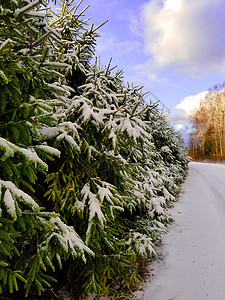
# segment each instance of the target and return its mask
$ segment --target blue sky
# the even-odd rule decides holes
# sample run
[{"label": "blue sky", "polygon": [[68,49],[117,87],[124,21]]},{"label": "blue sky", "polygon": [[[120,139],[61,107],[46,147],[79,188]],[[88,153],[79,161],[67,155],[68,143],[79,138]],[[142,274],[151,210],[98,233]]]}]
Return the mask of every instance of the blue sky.
[{"label": "blue sky", "polygon": [[[224,81],[225,69],[225,0],[112,0],[84,0],[81,5],[81,9],[90,4],[90,6],[84,15],[93,17],[89,22],[98,25],[107,20],[109,21],[98,31],[101,35],[97,42],[96,56],[100,56],[101,64],[106,65],[112,56],[112,65],[117,65],[119,69],[124,69],[124,81],[145,86],[143,90],[153,92],[171,111],[170,121],[175,124],[176,128],[185,128],[190,110],[205,94],[203,93],[215,85]],[[79,1],[74,1],[75,5]]]}]

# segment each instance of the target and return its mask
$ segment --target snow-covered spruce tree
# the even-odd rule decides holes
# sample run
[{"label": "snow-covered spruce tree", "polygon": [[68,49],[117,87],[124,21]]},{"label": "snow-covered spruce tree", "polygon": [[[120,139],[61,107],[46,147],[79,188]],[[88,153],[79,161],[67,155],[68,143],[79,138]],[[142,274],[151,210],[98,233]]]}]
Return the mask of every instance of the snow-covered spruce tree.
[{"label": "snow-covered spruce tree", "polygon": [[[169,125],[165,114],[161,114],[156,108],[150,115],[146,116],[149,120],[152,131],[152,140],[157,150],[160,154],[167,169],[167,174],[168,178],[171,178],[174,183],[179,185],[183,180],[187,172],[188,164],[189,161],[187,149],[180,134],[177,132]],[[176,189],[174,192],[176,193]]]},{"label": "snow-covered spruce tree", "polygon": [[[58,167],[58,171],[48,175],[47,180],[50,184],[50,188],[46,195],[52,202],[52,207],[67,219],[68,223],[72,225],[94,251],[96,259],[89,262],[85,270],[88,274],[83,273],[83,277],[86,276],[86,291],[100,292],[106,289],[106,280],[100,280],[104,274],[107,259],[111,259],[113,267],[109,265],[108,274],[115,271],[115,267],[120,268],[124,264],[128,270],[132,268],[124,261],[127,256],[131,257],[132,251],[124,255],[125,244],[119,247],[120,240],[116,237],[123,234],[124,229],[116,232],[115,226],[119,224],[114,222],[117,211],[123,210],[122,190],[126,188],[122,170],[124,169],[125,161],[118,152],[114,153],[112,145],[107,145],[107,138],[104,131],[104,124],[110,117],[116,114],[125,97],[122,92],[121,78],[117,75],[111,78],[109,68],[99,70],[95,65],[92,69],[88,61],[93,51],[95,29],[85,30],[81,34],[76,27],[79,19],[75,16],[71,21],[76,20],[76,24],[68,25],[68,10],[67,15],[67,22],[62,24],[61,34],[65,39],[66,48],[60,60],[72,63],[72,70],[66,81],[74,90],[75,96],[68,100],[67,106],[60,108],[58,112],[65,113],[66,117],[57,127],[47,128],[42,130],[43,137],[52,145],[59,148],[62,154],[60,159],[52,165],[53,170]],[[78,274],[85,266],[76,266]],[[78,86],[77,81],[80,82],[80,78],[83,78],[82,85]],[[71,39],[75,35],[76,43]],[[66,9],[66,2],[62,9]],[[55,19],[53,24],[58,24]],[[119,193],[117,185],[121,191]],[[72,32],[69,31],[72,26]]]},{"label": "snow-covered spruce tree", "polygon": [[[0,294],[6,295],[15,292],[23,294],[24,287],[26,296],[32,287],[36,288],[39,295],[46,287],[50,287],[49,281],[55,280],[50,276],[49,269],[54,269],[54,263],[57,259],[59,264],[70,255],[74,257],[81,256],[85,260],[84,253],[94,254],[91,250],[84,244],[72,227],[66,225],[55,212],[48,213],[42,208],[44,201],[35,195],[35,183],[39,174],[45,174],[48,167],[45,161],[61,155],[59,151],[42,143],[39,131],[41,127],[57,123],[58,116],[52,117],[53,107],[63,101],[62,91],[63,87],[59,88],[51,83],[54,79],[63,78],[64,65],[52,63],[53,41],[60,43],[61,35],[47,26],[43,12],[43,6],[47,5],[44,1],[14,0],[2,0],[0,7],[0,113],[1,117],[0,126],[0,272]],[[69,91],[63,90],[65,95]]]},{"label": "snow-covered spruce tree", "polygon": [[187,149],[179,133],[176,133],[172,127],[168,123],[164,115],[159,112],[156,108],[153,109],[149,108],[144,113],[142,117],[149,126],[152,146],[144,145],[141,154],[138,159],[139,163],[136,167],[136,174],[138,174],[135,179],[139,188],[139,190],[146,200],[146,209],[143,213],[142,217],[136,217],[135,225],[141,233],[150,234],[155,241],[159,234],[165,231],[164,223],[166,224],[170,218],[167,213],[167,209],[175,199],[175,196],[180,192],[180,185],[184,179],[187,173],[188,159]]},{"label": "snow-covered spruce tree", "polygon": [[[60,62],[68,64],[72,67],[67,69],[65,78],[53,84],[65,89],[71,93],[65,100],[63,105],[56,108],[56,113],[62,116],[61,120],[56,126],[46,127],[41,130],[44,140],[51,146],[57,147],[61,152],[61,157],[50,164],[49,174],[46,179],[45,194],[49,202],[49,208],[60,214],[67,224],[73,227],[95,254],[95,257],[89,257],[85,266],[79,261],[67,264],[67,274],[83,283],[85,291],[99,293],[108,291],[109,284],[128,287],[139,280],[138,267],[138,261],[154,253],[153,240],[157,238],[158,234],[165,231],[163,223],[168,222],[166,208],[176,195],[178,191],[178,178],[183,176],[186,171],[187,161],[183,149],[179,152],[180,138],[176,135],[153,105],[145,105],[140,87],[125,87],[122,80],[122,73],[117,71],[114,75],[109,65],[105,67],[90,64],[90,59],[94,54],[95,40],[98,35],[94,26],[87,30],[87,21],[83,21],[83,12],[78,12],[79,4],[71,10],[67,1],[61,1],[61,15],[55,14],[50,26],[59,31],[62,37],[63,44],[56,44],[55,58],[60,57]],[[163,145],[159,147],[155,132],[160,129],[161,138]],[[168,152],[166,156],[162,148],[164,144]],[[171,143],[172,133],[174,137]]]}]

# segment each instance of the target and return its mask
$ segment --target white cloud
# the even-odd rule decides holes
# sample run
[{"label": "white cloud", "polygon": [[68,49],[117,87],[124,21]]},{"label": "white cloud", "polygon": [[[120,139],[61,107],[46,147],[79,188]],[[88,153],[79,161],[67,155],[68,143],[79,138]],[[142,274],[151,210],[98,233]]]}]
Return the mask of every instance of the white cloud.
[{"label": "white cloud", "polygon": [[152,59],[148,63],[148,68],[152,72],[158,73],[168,66],[173,66],[178,71],[183,74],[187,74],[193,77],[203,76],[213,71],[224,71],[225,67],[225,33],[224,35],[225,21],[224,14],[225,8],[225,4],[224,0],[203,0],[199,1],[181,0],[151,0],[144,5],[142,13],[145,27],[144,34],[146,45],[146,51],[151,54]]},{"label": "white cloud", "polygon": [[205,99],[206,95],[209,92],[205,91],[200,93],[199,94],[186,97],[175,107],[176,111],[174,113],[170,114],[169,119],[170,123],[174,124],[175,128],[178,130],[182,129],[186,129],[188,132],[188,125],[190,121],[190,117],[192,112],[199,107],[200,102]]},{"label": "white cloud", "polygon": [[204,99],[205,99],[206,95],[208,92],[206,91],[204,92],[202,92],[196,95],[189,96],[184,98],[175,108],[178,110],[180,110],[184,111],[187,115],[188,116],[190,116],[193,110],[199,107],[200,102]]},{"label": "white cloud", "polygon": [[143,22],[141,17],[140,19],[140,13],[137,13],[136,9],[135,12],[129,8],[124,8],[124,9],[120,11],[117,15],[118,19],[123,20],[125,20],[131,33],[138,37],[143,37]]}]

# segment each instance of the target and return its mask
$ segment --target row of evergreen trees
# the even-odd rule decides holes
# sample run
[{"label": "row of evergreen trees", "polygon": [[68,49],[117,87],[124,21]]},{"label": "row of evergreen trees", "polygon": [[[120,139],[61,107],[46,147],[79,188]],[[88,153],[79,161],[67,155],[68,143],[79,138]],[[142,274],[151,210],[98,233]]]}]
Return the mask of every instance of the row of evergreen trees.
[{"label": "row of evergreen trees", "polygon": [[140,87],[124,86],[122,71],[115,71],[111,66],[101,67],[91,63],[95,49],[98,28],[89,25],[84,16],[85,9],[80,11],[81,0],[76,6],[72,2],[60,0],[61,12],[57,14],[48,7],[49,3],[44,0],[2,0],[0,7],[0,180],[0,294],[6,295],[14,293],[18,299],[27,296],[35,300],[36,290],[39,295],[51,289],[51,284],[58,279],[62,282],[69,282],[74,291],[77,285],[82,286],[82,292],[96,294],[116,292],[121,289],[128,289],[139,282],[141,261],[155,253],[154,242],[165,229],[165,225],[169,219],[166,209],[175,198],[179,191],[179,187],[187,171],[187,153],[182,139],[168,124],[165,118],[157,109],[154,104],[145,104]]}]

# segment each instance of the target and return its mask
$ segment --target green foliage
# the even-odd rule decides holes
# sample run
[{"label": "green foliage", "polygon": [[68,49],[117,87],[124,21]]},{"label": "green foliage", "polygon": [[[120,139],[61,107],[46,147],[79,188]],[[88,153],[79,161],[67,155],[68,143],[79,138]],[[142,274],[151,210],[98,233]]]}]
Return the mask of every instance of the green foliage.
[{"label": "green foliage", "polygon": [[[39,295],[43,292],[46,287],[50,287],[50,282],[55,280],[48,273],[50,269],[54,270],[56,263],[61,266],[62,260],[70,257],[80,257],[85,262],[85,252],[93,253],[80,239],[74,229],[68,226],[53,212],[47,212],[40,206],[45,206],[43,199],[39,199],[37,193],[35,195],[35,186],[39,176],[45,176],[48,169],[47,160],[52,160],[60,155],[60,151],[50,147],[41,141],[40,129],[57,123],[58,117],[52,115],[54,106],[64,104],[62,95],[68,95],[68,91],[62,87],[52,86],[55,80],[63,78],[67,64],[52,66],[54,59],[50,51],[53,41],[60,43],[59,38],[60,34],[52,31],[45,21],[45,15],[38,10],[42,8],[41,1],[2,1],[0,8],[0,113],[1,118],[0,125],[0,242],[0,293],[4,295],[18,292],[21,294],[24,286],[26,296],[36,288]],[[42,5],[47,5],[43,0]]]},{"label": "green foliage", "polygon": [[213,152],[213,146],[212,141],[211,141],[207,139],[204,143],[204,155],[208,157],[212,156]]},{"label": "green foliage", "polygon": [[122,71],[115,71],[110,62],[107,67],[91,64],[98,35],[97,30],[93,25],[89,28],[88,21],[83,19],[84,10],[79,13],[79,7],[82,1],[70,9],[71,2],[61,1],[61,14],[43,14],[43,8],[48,5],[43,1],[10,1],[2,1],[0,8],[0,143],[0,292],[4,295],[13,294],[31,298],[36,292],[39,296],[57,280],[67,277],[73,287],[79,282],[83,293],[106,294],[118,294],[120,290],[128,291],[141,282],[140,267],[146,259],[155,255],[154,243],[162,233],[166,232],[165,226],[170,220],[167,210],[179,192],[181,183],[186,174],[188,161],[186,149],[181,138],[168,124],[165,118],[156,108],[155,104],[145,104],[142,88],[135,86],[125,86],[123,82]]}]

